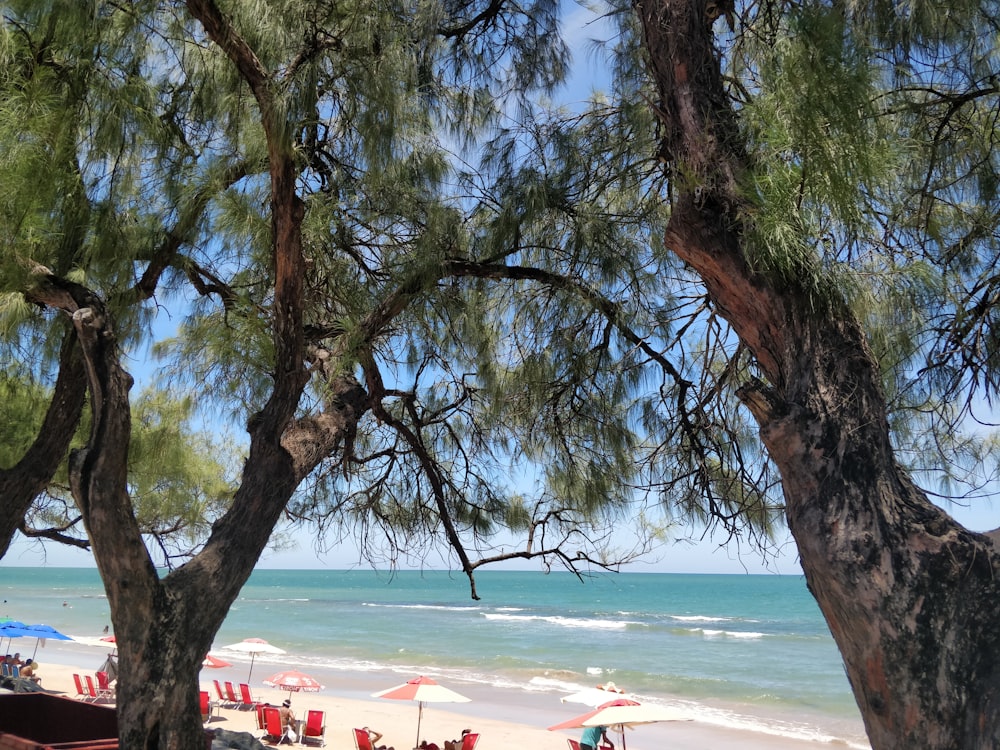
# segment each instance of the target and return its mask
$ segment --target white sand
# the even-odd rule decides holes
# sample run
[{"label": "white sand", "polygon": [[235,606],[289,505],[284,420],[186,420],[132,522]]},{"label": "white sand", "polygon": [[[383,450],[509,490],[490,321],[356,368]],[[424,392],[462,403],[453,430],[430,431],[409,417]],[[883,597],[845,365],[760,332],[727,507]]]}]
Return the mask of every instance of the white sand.
[{"label": "white sand", "polygon": [[[580,731],[549,732],[544,728],[588,711],[587,706],[563,704],[552,693],[529,693],[477,685],[447,684],[451,688],[473,699],[468,703],[425,703],[420,736],[443,747],[444,740],[458,738],[463,727],[481,734],[477,750],[567,750],[567,738],[579,739]],[[416,741],[418,706],[413,702],[371,698],[371,693],[397,685],[414,676],[382,672],[329,672],[304,670],[326,686],[320,693],[291,693],[292,707],[301,720],[309,708],[326,711],[326,746],[341,750],[355,748],[352,728],[369,726],[383,733],[382,741],[399,750],[410,750]],[[722,728],[693,721],[645,725],[626,732],[627,750],[816,750],[831,743],[809,742]],[[50,641],[37,655],[44,688],[71,696],[76,695],[72,673],[93,674],[108,653],[78,644]],[[283,667],[257,660],[250,683],[254,698],[278,706],[289,693],[261,685],[263,679]],[[221,708],[207,726],[250,732],[259,737],[254,712]],[[234,685],[247,681],[248,664],[237,663],[230,668],[201,670],[202,687],[215,699],[213,679],[233,681]],[[621,748],[621,735],[611,734],[616,746]]]}]

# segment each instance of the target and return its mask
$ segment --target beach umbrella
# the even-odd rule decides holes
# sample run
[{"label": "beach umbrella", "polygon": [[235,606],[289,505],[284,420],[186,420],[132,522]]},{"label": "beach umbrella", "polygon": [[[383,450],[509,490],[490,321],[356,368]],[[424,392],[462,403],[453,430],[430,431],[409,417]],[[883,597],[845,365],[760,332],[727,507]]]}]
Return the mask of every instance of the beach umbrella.
[{"label": "beach umbrella", "polygon": [[232,666],[232,664],[211,654],[207,654],[202,663],[202,667],[213,668],[223,668]]},{"label": "beach umbrella", "polygon": [[427,702],[469,702],[470,699],[439,684],[431,678],[424,676],[420,676],[400,685],[373,694],[374,697],[398,700],[418,701],[417,741],[415,747],[419,747],[423,704]]},{"label": "beach umbrella", "polygon": [[13,637],[22,637],[28,634],[23,632],[27,626],[23,622],[11,620],[0,623],[0,646],[4,638],[8,639],[8,650],[10,647],[10,643]]},{"label": "beach umbrella", "polygon": [[264,680],[263,684],[270,687],[274,687],[289,691],[289,700],[292,692],[318,692],[325,687],[312,677],[299,671],[293,670],[286,670],[275,674]]},{"label": "beach umbrella", "polygon": [[52,627],[44,624],[36,624],[26,625],[20,622],[10,621],[0,624],[0,640],[4,637],[10,638],[17,637],[36,637],[35,648],[31,658],[35,658],[39,644],[47,639],[60,640],[72,640],[72,638],[63,634]]},{"label": "beach umbrella", "polygon": [[251,662],[247,680],[249,682],[252,671],[254,660],[257,653],[265,653],[277,655],[285,654],[286,651],[278,647],[269,644],[266,640],[258,638],[249,638],[234,644],[224,646],[223,649],[247,653],[251,654]]},{"label": "beach umbrella", "polygon": [[670,721],[690,720],[689,718],[674,710],[667,707],[641,703],[627,698],[619,698],[603,704],[591,711],[547,728],[551,731],[599,726],[611,728],[622,734],[622,750],[626,750],[625,737],[625,727],[632,728],[638,725]]},{"label": "beach umbrella", "polygon": [[586,688],[582,690],[562,697],[561,702],[578,703],[593,707],[596,707],[621,697],[625,697],[625,690],[619,687],[613,682],[609,682],[593,687]]}]

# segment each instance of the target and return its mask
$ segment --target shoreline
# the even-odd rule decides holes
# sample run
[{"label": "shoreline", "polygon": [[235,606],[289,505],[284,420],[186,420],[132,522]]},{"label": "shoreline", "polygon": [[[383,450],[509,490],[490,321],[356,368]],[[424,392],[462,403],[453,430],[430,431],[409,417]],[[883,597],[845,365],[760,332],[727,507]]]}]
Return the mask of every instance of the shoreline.
[{"label": "shoreline", "polygon": [[[443,747],[444,740],[457,738],[464,727],[481,734],[477,750],[504,750],[511,745],[543,750],[566,750],[568,739],[578,739],[582,730],[551,732],[545,728],[590,710],[582,704],[562,704],[556,695],[442,680],[444,685],[472,699],[469,703],[424,703],[420,736]],[[381,741],[398,750],[412,749],[416,736],[418,712],[417,703],[373,698],[370,694],[399,684],[419,675],[382,669],[352,671],[294,665],[326,686],[320,692],[291,694],[292,708],[300,720],[310,708],[326,711],[326,740],[329,747],[354,748],[353,727],[370,726],[385,735]],[[639,726],[626,732],[625,747],[638,750],[667,747],[676,750],[813,750],[823,747],[850,747],[840,741],[803,740],[713,725],[702,721],[679,721]],[[110,647],[99,648],[74,641],[48,641],[36,653],[44,689],[72,697],[76,695],[72,674],[93,674],[111,651]],[[215,701],[214,680],[246,683],[250,661],[234,660],[232,653],[221,650],[211,652],[234,665],[219,669],[203,668],[199,676],[201,685]],[[262,685],[263,679],[286,666],[271,659],[256,659],[249,683],[254,699],[277,705],[290,693]],[[249,732],[259,737],[254,712],[220,708],[207,727]],[[609,733],[617,748],[621,748],[621,734]]]}]

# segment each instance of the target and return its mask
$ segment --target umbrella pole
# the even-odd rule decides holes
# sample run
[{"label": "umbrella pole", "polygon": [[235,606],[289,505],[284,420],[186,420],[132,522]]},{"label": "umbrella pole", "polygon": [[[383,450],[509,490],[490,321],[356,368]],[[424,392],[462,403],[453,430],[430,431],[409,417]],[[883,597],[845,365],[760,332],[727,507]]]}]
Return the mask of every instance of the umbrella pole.
[{"label": "umbrella pole", "polygon": [[418,715],[417,736],[415,748],[419,748],[420,742],[420,732],[422,716],[422,711],[423,701],[418,701]]},{"label": "umbrella pole", "polygon": [[255,656],[255,652],[251,652],[251,662],[250,669],[248,673],[248,684],[250,681],[250,675],[252,674],[252,670]]}]

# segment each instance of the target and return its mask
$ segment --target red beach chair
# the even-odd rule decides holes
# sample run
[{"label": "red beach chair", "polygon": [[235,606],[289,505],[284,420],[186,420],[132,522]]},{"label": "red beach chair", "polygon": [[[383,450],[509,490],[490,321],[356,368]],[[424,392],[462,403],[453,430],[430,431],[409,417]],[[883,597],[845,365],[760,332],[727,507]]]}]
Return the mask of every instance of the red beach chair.
[{"label": "red beach chair", "polygon": [[353,731],[357,750],[373,750],[369,735],[364,729],[353,728]]},{"label": "red beach chair", "polygon": [[90,696],[83,684],[80,674],[74,673],[73,678],[77,693],[76,698],[89,703]]},{"label": "red beach chair", "polygon": [[213,683],[217,694],[217,698],[220,705],[225,704],[228,702],[226,697],[223,692],[221,685],[217,679],[213,679]]},{"label": "red beach chair", "polygon": [[261,739],[269,742],[278,743],[283,739],[284,734],[282,730],[280,714],[277,708],[272,708],[268,707],[263,709],[265,725],[265,734]]},{"label": "red beach chair", "polygon": [[468,733],[463,738],[461,750],[474,750],[475,747],[479,739],[479,733]]},{"label": "red beach chair", "polygon": [[567,739],[568,747],[569,745],[570,750],[581,750],[578,740]]},{"label": "red beach chair", "polygon": [[305,724],[301,731],[300,742],[303,744],[316,743],[320,746],[325,746],[325,712],[320,710],[308,710],[306,716]]},{"label": "red beach chair", "polygon": [[252,710],[256,707],[258,703],[252,696],[250,686],[244,682],[239,685],[241,700],[239,707],[241,709]]},{"label": "red beach chair", "polygon": [[228,681],[224,683],[226,699],[234,707],[239,706],[240,702],[236,695],[234,687],[232,682]]},{"label": "red beach chair", "polygon": [[212,716],[212,706],[208,691],[200,691],[200,696],[199,700],[200,706],[200,710],[203,723],[210,723]]},{"label": "red beach chair", "polygon": [[106,671],[96,671],[97,684],[98,682],[97,688],[98,692],[101,697],[113,700],[115,696],[115,690],[111,687],[109,675]]},{"label": "red beach chair", "polygon": [[90,702],[97,702],[102,699],[102,697],[95,688],[93,679],[89,674],[84,676],[85,682],[86,682],[87,694],[90,698]]}]

